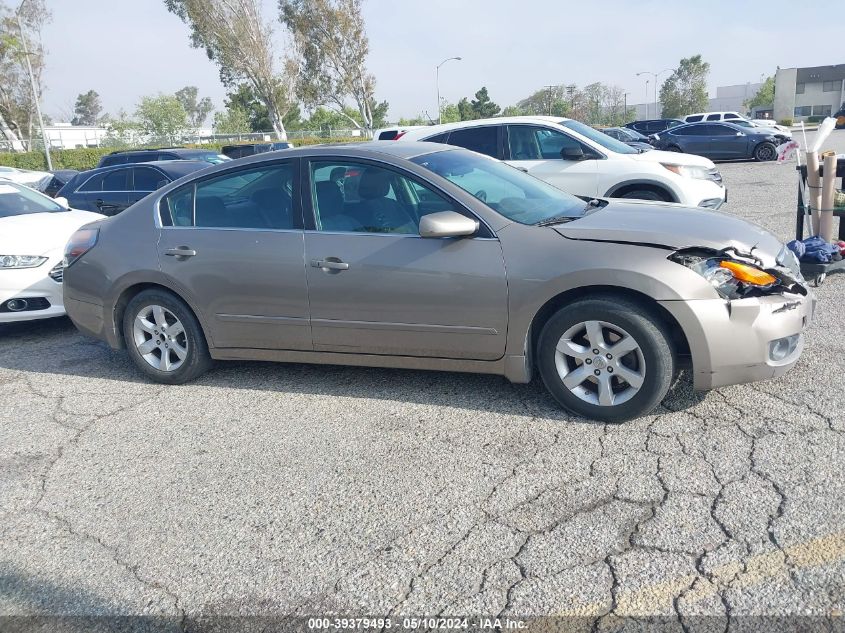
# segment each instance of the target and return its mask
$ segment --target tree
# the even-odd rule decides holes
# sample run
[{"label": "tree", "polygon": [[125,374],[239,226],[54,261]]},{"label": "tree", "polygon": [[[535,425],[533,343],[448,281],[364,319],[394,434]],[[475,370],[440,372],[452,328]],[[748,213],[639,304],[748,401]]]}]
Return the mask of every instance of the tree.
[{"label": "tree", "polygon": [[[441,113],[442,123],[448,123],[457,122],[461,120],[460,111],[457,104],[445,102],[442,108]],[[428,124],[427,120],[422,124]]]},{"label": "tree", "polygon": [[89,90],[88,92],[79,94],[74,107],[74,116],[71,121],[71,125],[88,126],[92,126],[98,123],[102,109],[99,94],[93,90]]},{"label": "tree", "polygon": [[178,99],[172,95],[158,94],[160,95],[144,97],[137,106],[136,115],[140,130],[149,135],[154,139],[172,144],[180,142],[182,137],[192,129],[186,111]]},{"label": "tree", "polygon": [[458,101],[457,106],[460,121],[470,120],[477,117],[475,117],[468,99],[465,96]]},{"label": "tree", "polygon": [[166,7],[191,27],[191,46],[205,49],[208,57],[218,65],[221,80],[226,87],[232,89],[243,83],[251,88],[255,97],[266,109],[271,128],[281,139],[286,137],[284,118],[296,101],[295,91],[299,72],[299,55],[293,40],[280,60],[276,59],[270,25],[264,21],[257,0],[164,0]]},{"label": "tree", "polygon": [[139,126],[137,122],[131,119],[125,111],[120,110],[115,117],[105,115],[102,120],[107,132],[102,145],[108,147],[126,147],[134,140],[139,130]]},{"label": "tree", "polygon": [[0,0],[0,93],[0,133],[16,151],[25,149],[22,140],[32,139],[35,122],[35,103],[26,61],[28,56],[32,68],[36,93],[39,99],[42,91],[42,74],[44,66],[45,52],[41,44],[40,29],[52,18],[43,0],[30,0],[19,9],[23,32],[20,28],[14,11],[4,2]]},{"label": "tree", "polygon": [[228,108],[221,112],[216,112],[213,121],[213,129],[215,134],[238,134],[250,132],[250,122],[248,113],[239,107],[234,107]]},{"label": "tree", "polygon": [[679,66],[666,80],[663,84],[660,91],[660,101],[662,105],[662,117],[667,118],[675,118],[684,116],[690,113],[706,110],[708,105],[707,80],[710,67],[700,54],[687,58],[681,59]]},{"label": "tree", "polygon": [[523,114],[534,115],[539,115],[568,116],[570,111],[570,106],[567,97],[566,87],[562,85],[541,88],[528,97],[518,102],[516,106]]},{"label": "tree", "polygon": [[775,79],[773,76],[769,76],[762,84],[755,95],[744,103],[745,107],[750,110],[757,107],[770,107],[774,105],[775,89]]},{"label": "tree", "polygon": [[195,86],[186,86],[175,93],[176,98],[181,104],[187,114],[188,120],[191,125],[195,130],[200,128],[210,113],[214,109],[210,98],[206,97],[198,101],[198,88]]},{"label": "tree", "polygon": [[370,132],[374,129],[375,79],[366,69],[366,59],[369,52],[369,43],[361,11],[361,0],[279,0],[280,19],[290,30],[294,39],[301,43],[303,61],[300,88],[300,95],[306,106],[326,106],[343,115],[348,100],[354,102],[359,117],[350,119],[353,124]]},{"label": "tree", "polygon": [[473,119],[480,119],[493,117],[499,114],[501,108],[491,100],[486,87],[483,87],[475,93],[475,99],[470,102],[471,109],[474,115]]}]

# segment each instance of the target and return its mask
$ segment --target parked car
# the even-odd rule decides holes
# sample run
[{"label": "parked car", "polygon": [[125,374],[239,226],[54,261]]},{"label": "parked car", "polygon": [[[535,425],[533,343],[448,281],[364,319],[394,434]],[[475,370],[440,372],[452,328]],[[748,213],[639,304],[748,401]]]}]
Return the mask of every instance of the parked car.
[{"label": "parked car", "polygon": [[438,144],[377,142],[309,147],[222,164],[164,188],[122,214],[85,226],[68,241],[65,296],[68,314],[80,330],[127,352],[139,370],[152,380],[173,384],[192,380],[210,368],[213,359],[247,359],[446,370],[501,374],[516,382],[528,382],[536,366],[551,394],[565,407],[587,417],[613,422],[648,413],[663,400],[683,359],[690,357],[694,388],[702,389],[782,375],[796,362],[804,346],[803,332],[813,313],[814,300],[800,274],[797,259],[772,234],[732,216],[653,202],[582,200],[484,155]]},{"label": "parked car", "polygon": [[64,197],[72,207],[101,213],[108,216],[115,215],[159,188],[190,173],[210,167],[209,163],[203,161],[175,160],[98,168],[79,173],[57,192],[57,197]]},{"label": "parked car", "polygon": [[761,161],[768,161],[777,159],[777,147],[784,140],[771,129],[744,128],[730,123],[694,123],[672,128],[654,137],[654,144],[656,148],[674,152],[684,152],[718,160],[751,158]]},{"label": "parked car", "polygon": [[669,119],[661,119],[639,120],[628,123],[624,127],[632,129],[646,136],[661,132],[671,127],[685,123],[679,119],[667,118]]},{"label": "parked car", "polygon": [[687,205],[718,208],[724,203],[726,195],[719,173],[711,161],[696,156],[676,155],[655,151],[642,153],[583,123],[558,117],[530,116],[526,117],[502,117],[434,126],[408,131],[398,142],[421,140],[444,143],[466,148],[502,160],[572,194],[593,197],[615,197],[677,202]]},{"label": "parked car", "polygon": [[102,215],[68,208],[59,202],[23,185],[0,179],[0,323],[56,317],[65,313],[62,297],[63,258],[66,242],[81,226],[102,218]]},{"label": "parked car", "polygon": [[102,167],[131,163],[180,160],[203,161],[210,164],[217,164],[231,159],[218,152],[209,150],[185,148],[158,148],[154,149],[120,150],[101,157],[97,167]]},{"label": "parked car", "polygon": [[44,193],[52,197],[55,197],[60,189],[65,185],[75,176],[80,173],[79,170],[67,169],[63,169],[59,170],[54,170],[51,172],[52,178],[44,191]]},{"label": "parked car", "polygon": [[688,123],[699,122],[733,122],[737,120],[748,120],[753,122],[762,127],[771,127],[789,129],[778,125],[773,119],[749,119],[734,111],[721,111],[717,112],[695,113],[684,117],[684,122]]},{"label": "parked car", "polygon": [[653,149],[649,142],[649,138],[632,129],[619,127],[611,127],[609,128],[601,128],[600,131],[636,149],[643,151],[648,151]]},{"label": "parked car", "polygon": [[753,128],[757,130],[765,130],[771,134],[774,129],[775,136],[779,138],[782,143],[792,139],[792,133],[790,129],[784,126],[777,125],[775,126],[762,126],[750,120],[744,119],[735,119],[730,121],[731,124],[746,128]]},{"label": "parked car", "polygon": [[236,159],[260,153],[279,150],[290,149],[294,147],[292,143],[286,141],[282,142],[251,143],[227,145],[221,148],[221,152],[229,158]]},{"label": "parked car", "polygon": [[845,129],[845,103],[843,103],[841,109],[833,115],[836,121],[835,129]]},{"label": "parked car", "polygon": [[43,192],[48,186],[52,179],[52,174],[48,172],[21,169],[5,166],[0,166],[0,179],[18,183]]}]

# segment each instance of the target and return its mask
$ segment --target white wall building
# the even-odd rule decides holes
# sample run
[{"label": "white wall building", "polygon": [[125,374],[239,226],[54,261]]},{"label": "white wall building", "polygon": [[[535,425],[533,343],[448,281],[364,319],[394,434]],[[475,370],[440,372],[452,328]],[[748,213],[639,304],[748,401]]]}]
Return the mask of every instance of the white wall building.
[{"label": "white wall building", "polygon": [[845,64],[800,68],[778,68],[776,73],[774,115],[777,120],[788,119],[803,121],[810,117],[822,117],[829,116],[837,112],[845,101]]}]

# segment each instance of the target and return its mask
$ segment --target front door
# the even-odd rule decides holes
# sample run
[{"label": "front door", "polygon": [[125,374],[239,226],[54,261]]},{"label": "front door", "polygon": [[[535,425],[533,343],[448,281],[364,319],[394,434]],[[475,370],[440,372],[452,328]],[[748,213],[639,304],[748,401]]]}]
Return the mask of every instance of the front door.
[{"label": "front door", "polygon": [[[596,196],[605,193],[598,191],[598,174],[597,161],[593,150],[578,140],[557,130],[533,125],[508,125],[507,130],[507,144],[509,151],[509,163],[514,166],[571,194],[586,196]],[[561,152],[565,149],[583,152],[583,160],[563,160]]]},{"label": "front door", "polygon": [[419,218],[435,211],[453,210],[471,215],[439,192],[390,168],[344,159],[311,161],[309,168],[310,201],[314,214],[314,230],[305,231],[305,254],[314,350],[390,355],[493,360],[504,356],[507,322],[507,287],[503,257],[499,241],[483,227],[477,237],[432,239],[419,237]]},{"label": "front door", "polygon": [[298,350],[312,350],[308,315],[308,301],[303,260],[303,233],[296,189],[296,161],[290,160],[251,168],[235,169],[175,190],[166,196],[161,202],[162,228],[158,249],[161,270],[175,282],[201,313],[214,347]]}]

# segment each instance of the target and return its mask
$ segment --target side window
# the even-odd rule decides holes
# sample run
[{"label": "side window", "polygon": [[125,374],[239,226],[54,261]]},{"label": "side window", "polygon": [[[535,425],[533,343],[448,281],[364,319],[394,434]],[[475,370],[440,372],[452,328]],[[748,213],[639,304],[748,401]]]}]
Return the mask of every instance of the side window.
[{"label": "side window", "polygon": [[724,125],[716,125],[712,124],[707,126],[708,130],[708,135],[715,136],[731,136],[736,134],[736,130]]},{"label": "side window", "polygon": [[133,168],[134,176],[134,191],[139,192],[152,192],[169,182],[169,179],[162,173],[155,169],[147,167],[138,167]]},{"label": "side window", "polygon": [[102,183],[102,191],[108,191],[112,192],[123,191],[128,191],[128,181],[129,169],[117,169],[104,175]]},{"label": "side window", "polygon": [[694,116],[689,116],[684,120],[689,123],[702,121],[703,117],[703,115],[692,115]]},{"label": "side window", "polygon": [[727,113],[723,116],[725,120],[732,119],[737,119],[741,118],[738,114],[734,113]]},{"label": "side window", "polygon": [[90,178],[79,187],[78,191],[83,192],[102,191],[102,186],[104,174],[99,174]]},{"label": "side window", "polygon": [[494,158],[498,158],[498,132],[499,126],[483,126],[479,127],[471,127],[452,131],[449,137],[449,144],[459,146]]},{"label": "side window", "polygon": [[101,160],[100,167],[112,166],[126,162],[125,156],[121,155],[110,155],[106,156]]},{"label": "side window", "polygon": [[394,171],[373,165],[338,160],[310,162],[311,194],[317,230],[333,231],[414,235],[419,234],[419,220],[423,215],[455,207],[448,200],[434,190]]},{"label": "side window", "polygon": [[440,143],[446,143],[449,132],[445,132],[423,140],[427,142]]},{"label": "side window", "polygon": [[399,130],[388,130],[380,133],[377,140],[392,140],[396,139],[397,135],[399,134]]},{"label": "side window", "polygon": [[595,155],[592,149],[569,136],[559,131],[536,126],[515,125],[508,127],[509,146],[512,160],[530,160],[535,159],[552,160],[561,160],[561,152],[565,149],[579,149],[587,156]]},{"label": "side window", "polygon": [[721,120],[721,114],[711,114],[707,116],[706,120],[709,121],[717,121]]},{"label": "side window", "polygon": [[163,225],[190,226],[209,228],[289,229],[295,228],[292,198],[293,186],[293,166],[289,164],[275,164],[262,167],[230,173],[181,188],[165,197],[162,203],[162,221]]},{"label": "side window", "polygon": [[158,160],[177,160],[180,158],[176,155],[171,153],[159,153],[154,159],[150,157],[149,161]]},{"label": "side window", "polygon": [[683,136],[702,136],[706,134],[706,126],[702,125],[691,125],[689,126],[674,130],[672,133],[676,135]]}]

